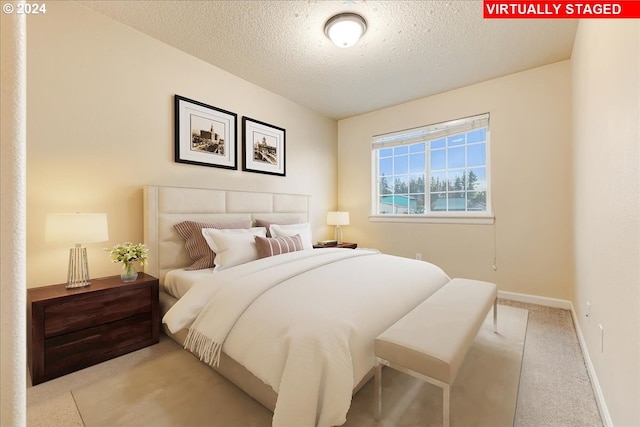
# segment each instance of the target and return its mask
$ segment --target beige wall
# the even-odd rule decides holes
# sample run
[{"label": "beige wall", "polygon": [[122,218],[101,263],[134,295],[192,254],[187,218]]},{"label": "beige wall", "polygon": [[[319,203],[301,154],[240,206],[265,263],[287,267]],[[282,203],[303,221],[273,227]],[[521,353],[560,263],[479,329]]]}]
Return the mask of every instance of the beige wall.
[{"label": "beige wall", "polygon": [[[613,424],[617,426],[640,426],[640,196],[640,23],[636,20],[594,21],[586,20],[580,22],[572,56],[573,96],[573,128],[575,176],[575,254],[576,276],[573,302],[588,351],[599,381]],[[586,301],[591,302],[591,314],[587,319]],[[599,325],[604,327],[604,340],[602,344]]]},{"label": "beige wall", "polygon": [[[451,276],[466,277],[497,282],[500,290],[563,299],[570,299],[573,275],[571,209],[572,203],[570,125],[570,62],[564,61],[385,109],[339,121],[338,157],[339,187],[338,194],[339,208],[350,212],[351,224],[344,229],[344,239],[394,254],[412,258],[420,252],[423,259],[441,266]],[[495,225],[377,223],[369,221],[371,193],[371,136],[468,116],[490,112],[490,154]],[[492,269],[495,248],[497,256],[496,271]]]},{"label": "beige wall", "polygon": [[[46,17],[28,20],[28,150],[27,287],[66,282],[68,247],[52,247],[44,244],[44,221],[47,212],[104,212],[108,214],[110,242],[87,244],[91,277],[118,274],[119,266],[111,264],[103,248],[124,241],[143,241],[142,185],[152,184],[311,194],[311,220],[315,238],[324,238],[330,231],[324,223],[326,211],[335,208],[337,181],[336,157],[337,126],[335,121],[322,116],[72,2],[54,2],[48,4]],[[282,177],[175,163],[173,159],[173,94],[179,94],[238,114],[238,137],[241,142],[241,116],[248,116],[286,129],[286,177]]]}]

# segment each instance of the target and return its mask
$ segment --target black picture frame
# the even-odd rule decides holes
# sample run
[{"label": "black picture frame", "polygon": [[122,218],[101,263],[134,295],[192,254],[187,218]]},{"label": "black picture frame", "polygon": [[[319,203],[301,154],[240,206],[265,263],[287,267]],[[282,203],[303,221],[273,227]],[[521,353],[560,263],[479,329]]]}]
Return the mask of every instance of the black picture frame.
[{"label": "black picture frame", "polygon": [[252,172],[281,176],[286,176],[286,129],[247,117],[242,117],[243,146],[243,153],[242,170]]},{"label": "black picture frame", "polygon": [[175,94],[174,98],[175,120],[175,139],[174,156],[175,162],[205,166],[237,170],[237,115],[238,114]]}]

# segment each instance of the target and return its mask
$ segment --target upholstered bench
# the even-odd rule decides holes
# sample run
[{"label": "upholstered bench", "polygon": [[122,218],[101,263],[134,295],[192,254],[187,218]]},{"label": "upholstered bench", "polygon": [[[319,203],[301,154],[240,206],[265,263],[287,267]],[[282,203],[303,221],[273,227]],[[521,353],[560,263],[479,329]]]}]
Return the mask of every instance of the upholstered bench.
[{"label": "upholstered bench", "polygon": [[375,375],[377,401],[376,418],[380,419],[382,407],[382,365],[388,366],[435,385],[443,389],[443,426],[448,427],[450,422],[449,408],[450,388],[465,357],[492,305],[494,329],[497,332],[497,286],[493,283],[464,279],[453,279],[410,312],[377,337],[375,343],[375,353],[377,360]]}]

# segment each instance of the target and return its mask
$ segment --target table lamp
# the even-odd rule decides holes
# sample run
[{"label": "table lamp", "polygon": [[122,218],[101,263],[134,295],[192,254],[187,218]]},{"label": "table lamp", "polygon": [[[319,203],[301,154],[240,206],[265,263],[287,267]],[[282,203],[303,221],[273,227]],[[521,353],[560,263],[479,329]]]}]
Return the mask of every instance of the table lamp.
[{"label": "table lamp", "polygon": [[46,243],[72,243],[76,246],[70,249],[67,283],[66,288],[78,288],[90,285],[86,248],[82,247],[82,243],[90,243],[108,241],[108,234],[107,215],[103,213],[56,213],[47,215],[46,220],[45,239]]},{"label": "table lamp", "polygon": [[339,244],[343,243],[342,236],[342,230],[341,226],[349,224],[349,213],[347,212],[335,211],[337,212],[327,212],[327,225],[336,225],[335,229],[334,238],[337,242]]}]

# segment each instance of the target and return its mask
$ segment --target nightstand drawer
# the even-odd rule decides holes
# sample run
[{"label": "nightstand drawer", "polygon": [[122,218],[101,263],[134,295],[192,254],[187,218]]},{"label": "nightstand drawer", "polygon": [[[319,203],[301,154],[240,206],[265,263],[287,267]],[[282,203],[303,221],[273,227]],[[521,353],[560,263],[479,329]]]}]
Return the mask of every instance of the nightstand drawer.
[{"label": "nightstand drawer", "polygon": [[108,324],[98,326],[59,336],[45,340],[44,350],[45,358],[45,370],[47,376],[55,377],[81,369],[148,345],[156,341],[152,335],[151,319],[151,313],[147,313]]},{"label": "nightstand drawer", "polygon": [[123,283],[119,275],[93,279],[90,286],[69,289],[63,284],[27,289],[27,323],[28,361],[33,385],[58,377],[142,348],[158,342],[160,326],[159,309],[159,279],[140,272],[136,281]]},{"label": "nightstand drawer", "polygon": [[57,336],[130,317],[139,314],[150,312],[152,303],[151,287],[139,288],[141,289],[126,290],[102,295],[98,298],[91,294],[67,299],[61,303],[48,305],[44,309],[44,330],[45,338]]}]

